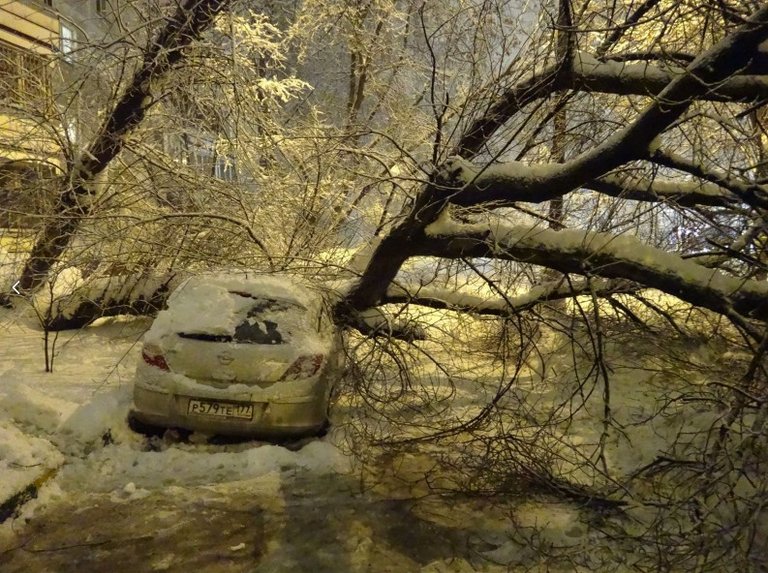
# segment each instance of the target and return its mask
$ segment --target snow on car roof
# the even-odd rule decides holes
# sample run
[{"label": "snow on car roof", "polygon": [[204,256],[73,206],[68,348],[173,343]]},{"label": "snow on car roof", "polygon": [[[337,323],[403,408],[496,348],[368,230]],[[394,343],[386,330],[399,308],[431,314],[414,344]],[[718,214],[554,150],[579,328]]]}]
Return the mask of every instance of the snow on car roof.
[{"label": "snow on car roof", "polygon": [[318,309],[321,298],[308,287],[301,284],[301,279],[297,277],[262,275],[219,274],[195,276],[183,283],[169,298],[169,309],[159,313],[144,341],[158,340],[171,333],[206,333],[212,335],[227,335],[232,334],[246,311],[253,306],[253,298],[271,298],[299,303],[300,307],[310,310]]},{"label": "snow on car roof", "polygon": [[244,292],[253,296],[278,298],[284,300],[290,300],[306,304],[312,304],[319,297],[307,285],[303,284],[301,277],[281,275],[262,275],[250,273],[232,274],[214,274],[194,276],[181,285],[174,295],[183,291],[186,292],[189,287],[195,287],[202,284],[219,287],[233,293]]}]

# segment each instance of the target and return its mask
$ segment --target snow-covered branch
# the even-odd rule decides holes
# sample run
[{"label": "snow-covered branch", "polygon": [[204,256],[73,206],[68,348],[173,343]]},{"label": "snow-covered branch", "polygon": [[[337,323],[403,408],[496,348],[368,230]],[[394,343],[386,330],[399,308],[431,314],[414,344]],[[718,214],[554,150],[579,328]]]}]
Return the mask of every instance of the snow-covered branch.
[{"label": "snow-covered branch", "polygon": [[692,175],[703,180],[711,182],[731,192],[745,203],[753,207],[764,209],[768,208],[768,190],[765,186],[747,183],[731,178],[725,173],[704,166],[672,152],[657,150],[652,157],[653,161],[661,165],[675,169]]},{"label": "snow-covered branch", "polygon": [[427,228],[424,237],[414,249],[416,255],[453,258],[470,257],[490,257],[515,260],[544,266],[566,273],[587,274],[616,279],[626,279],[668,293],[697,306],[701,306],[722,314],[731,314],[735,311],[747,317],[768,321],[768,282],[738,279],[683,259],[677,255],[646,245],[633,236],[572,230],[555,231],[537,227],[509,225],[499,221],[490,223],[460,224],[444,216]]},{"label": "snow-covered branch", "polygon": [[[509,177],[516,176],[520,182],[514,192],[534,197],[541,201],[557,197],[630,161],[648,157],[651,153],[650,149],[658,136],[684,113],[695,99],[708,94],[730,80],[742,68],[748,65],[751,55],[757,51],[760,43],[768,37],[768,6],[765,6],[737,31],[694,60],[680,75],[674,77],[635,120],[592,149],[563,164],[530,167],[523,170],[518,163],[508,164],[507,168],[494,166],[494,172]],[[460,195],[473,192],[472,188],[455,194],[452,201],[462,204],[476,204],[472,199],[461,200]],[[483,177],[492,177],[493,173],[487,174]],[[524,201],[531,200],[520,197]]]},{"label": "snow-covered branch", "polygon": [[[557,171],[559,165],[529,164],[514,162],[495,164],[481,168],[463,159],[455,157],[449,159],[443,166],[440,181],[448,187],[459,189],[450,199],[451,203],[466,206],[489,203],[502,206],[521,201],[539,203],[561,196],[571,190],[547,184],[548,178]],[[610,196],[652,202],[671,202],[684,206],[729,206],[738,202],[738,198],[727,188],[713,183],[684,181],[671,181],[607,175],[598,179],[586,182],[581,186]]]},{"label": "snow-covered branch", "polygon": [[[698,57],[678,76],[673,79],[633,121],[598,145],[565,163],[542,166],[527,166],[517,163],[482,169],[483,177],[497,175],[516,180],[514,186],[506,190],[504,201],[544,201],[561,196],[632,161],[649,158],[659,135],[681,117],[696,99],[708,97],[747,66],[763,41],[768,37],[768,5],[764,5],[738,29]],[[495,254],[485,243],[486,233],[445,239],[436,239],[424,234],[425,228],[437,219],[448,203],[475,205],[486,202],[488,198],[476,196],[475,187],[454,185],[453,178],[468,181],[482,172],[466,160],[476,154],[495,132],[528,102],[562,88],[558,73],[550,73],[539,82],[531,81],[514,87],[487,108],[483,116],[470,125],[458,142],[455,159],[446,163],[416,198],[409,213],[377,246],[358,282],[337,312],[340,316],[374,306],[381,301],[402,264],[411,256],[422,254],[440,256],[473,256],[477,253]],[[606,276],[626,278],[651,286],[648,281],[659,283],[661,289],[670,292],[685,289],[688,297],[703,300],[699,304],[725,313],[728,300],[722,293],[699,285],[694,288],[675,274],[653,273],[648,277],[643,276],[644,268],[630,263],[626,269],[623,260],[609,257],[606,262],[615,274]],[[532,261],[566,272],[584,272],[589,261],[569,253],[566,258],[558,249],[552,250],[553,262],[540,255],[548,249],[529,249]],[[747,314],[765,304],[754,300],[743,307]],[[517,258],[517,254],[502,248],[502,253]],[[588,250],[583,257],[596,255]]]},{"label": "snow-covered branch", "polygon": [[432,308],[468,312],[474,314],[507,317],[536,306],[544,302],[565,299],[589,293],[594,293],[600,296],[610,294],[635,291],[637,287],[627,281],[619,280],[603,280],[599,279],[590,281],[582,279],[569,282],[560,280],[535,286],[523,294],[491,298],[447,288],[416,285],[411,286],[391,285],[382,303],[413,304]]},{"label": "snow-covered branch", "polygon": [[[689,73],[685,68],[663,67],[659,61],[632,62],[616,61],[599,61],[586,52],[579,52],[574,56],[573,65],[565,68],[555,65],[526,77],[503,92],[486,113],[471,125],[455,150],[455,154],[467,158],[474,156],[495,131],[531,102],[563,90],[576,90],[619,95],[656,96],[672,82],[684,77]],[[751,103],[768,99],[768,75],[733,73],[695,96],[697,100]]]},{"label": "snow-covered branch", "polygon": [[[758,50],[758,46],[768,35],[768,7],[763,7],[745,26],[697,58],[677,76],[669,78],[655,100],[631,123],[594,148],[565,163],[545,165],[527,165],[517,162],[478,168],[459,156],[453,157],[446,162],[438,176],[438,181],[447,187],[456,189],[450,196],[450,201],[460,205],[473,205],[488,201],[519,201],[540,202],[556,198],[630,161],[648,157],[657,137],[689,108],[693,101],[732,80],[737,71],[749,63],[750,55]],[[631,76],[645,77],[649,64],[631,64],[640,67],[627,73]],[[615,65],[614,76],[624,78],[622,69],[631,65]],[[609,65],[596,62],[590,65],[592,70]],[[495,120],[500,119],[500,111],[493,111]],[[493,122],[482,128],[487,130]],[[758,197],[753,192],[749,197]],[[714,181],[722,185],[725,181]]]},{"label": "snow-covered branch", "polygon": [[96,281],[77,290],[69,295],[53,301],[52,315],[45,326],[49,330],[54,331],[81,328],[99,318],[120,315],[152,315],[164,307],[167,297],[185,278],[186,274],[172,273],[157,276],[123,277],[109,277]]},{"label": "snow-covered branch", "polygon": [[[570,89],[624,95],[655,96],[673,81],[685,75],[686,69],[671,67],[661,67],[658,62],[650,62],[598,61],[587,53],[581,52],[576,55],[571,77],[564,80]],[[741,75],[735,74],[719,83],[699,96],[701,100],[752,103],[768,98],[768,75]]]},{"label": "snow-covered branch", "polygon": [[737,198],[726,190],[715,184],[703,182],[661,180],[657,178],[651,179],[643,179],[631,176],[625,177],[620,177],[613,175],[607,175],[596,180],[588,182],[582,187],[610,196],[639,201],[673,203],[684,207],[703,206],[730,206],[738,202]]}]

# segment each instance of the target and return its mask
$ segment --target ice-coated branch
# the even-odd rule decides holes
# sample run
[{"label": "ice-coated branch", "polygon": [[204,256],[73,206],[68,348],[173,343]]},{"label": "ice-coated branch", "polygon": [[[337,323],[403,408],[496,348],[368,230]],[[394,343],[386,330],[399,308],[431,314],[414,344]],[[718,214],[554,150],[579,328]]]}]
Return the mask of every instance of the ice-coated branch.
[{"label": "ice-coated branch", "polygon": [[612,279],[625,279],[668,293],[694,305],[703,307],[722,314],[738,313],[746,317],[768,321],[768,282],[752,280],[744,280],[728,276],[719,271],[706,268],[672,253],[646,245],[633,236],[572,230],[555,231],[538,227],[508,225],[502,222],[460,224],[444,216],[427,228],[424,237],[413,249],[415,255],[451,258],[474,257],[488,257],[513,260],[544,266],[564,273],[587,274]]}]

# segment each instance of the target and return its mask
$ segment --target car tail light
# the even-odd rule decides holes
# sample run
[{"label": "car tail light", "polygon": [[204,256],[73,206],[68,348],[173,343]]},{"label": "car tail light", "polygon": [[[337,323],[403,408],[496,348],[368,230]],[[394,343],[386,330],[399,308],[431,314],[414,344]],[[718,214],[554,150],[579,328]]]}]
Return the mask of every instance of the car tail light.
[{"label": "car tail light", "polygon": [[157,346],[151,345],[145,345],[142,351],[143,360],[150,365],[165,371],[171,371],[161,351]]},{"label": "car tail light", "polygon": [[308,378],[316,374],[321,367],[323,362],[323,355],[317,354],[319,355],[307,355],[299,357],[287,370],[280,379],[281,381],[296,380]]}]

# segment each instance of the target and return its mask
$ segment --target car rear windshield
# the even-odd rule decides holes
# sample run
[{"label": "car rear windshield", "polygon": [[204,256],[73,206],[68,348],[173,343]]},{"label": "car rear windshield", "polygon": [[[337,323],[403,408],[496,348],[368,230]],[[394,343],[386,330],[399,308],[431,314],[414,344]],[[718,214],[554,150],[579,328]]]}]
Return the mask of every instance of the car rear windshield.
[{"label": "car rear windshield", "polygon": [[265,296],[261,296],[239,291],[228,291],[233,295],[254,301],[238,313],[239,319],[232,334],[178,333],[180,337],[217,342],[235,342],[251,344],[268,344],[272,345],[289,343],[296,334],[309,329],[308,309],[296,301]]}]

